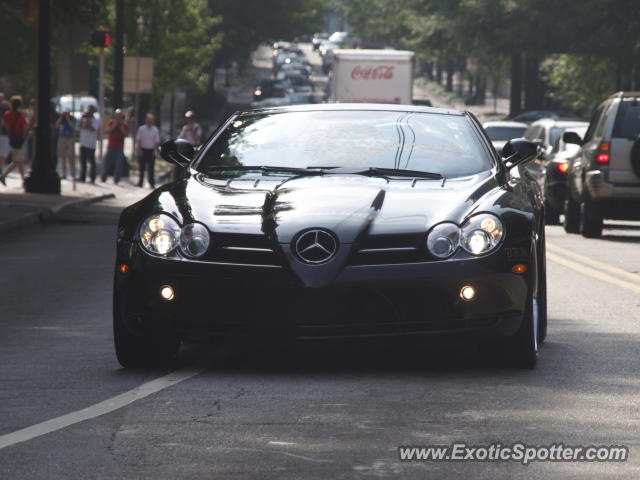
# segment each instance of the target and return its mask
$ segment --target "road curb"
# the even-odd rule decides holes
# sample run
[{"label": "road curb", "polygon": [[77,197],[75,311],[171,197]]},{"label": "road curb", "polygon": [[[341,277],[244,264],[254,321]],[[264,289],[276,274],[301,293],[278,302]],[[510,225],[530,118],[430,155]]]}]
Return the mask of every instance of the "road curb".
[{"label": "road curb", "polygon": [[47,209],[51,214],[56,215],[64,209],[72,207],[83,206],[103,201],[103,200],[115,198],[115,194],[111,193],[97,195],[89,197],[83,197],[76,200],[71,200],[62,204],[51,207]]},{"label": "road curb", "polygon": [[108,193],[94,196],[75,199],[52,207],[42,208],[34,212],[29,213],[17,218],[2,222],[0,222],[0,233],[5,233],[26,227],[43,223],[47,219],[56,216],[63,210],[68,208],[87,205],[100,202],[107,199],[115,198],[114,193]]}]

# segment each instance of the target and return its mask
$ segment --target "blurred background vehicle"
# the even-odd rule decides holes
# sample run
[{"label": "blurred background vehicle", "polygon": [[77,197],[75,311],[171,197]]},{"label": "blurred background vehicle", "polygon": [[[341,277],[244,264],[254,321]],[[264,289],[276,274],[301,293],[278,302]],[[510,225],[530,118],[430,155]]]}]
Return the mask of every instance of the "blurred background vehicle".
[{"label": "blurred background vehicle", "polygon": [[[552,146],[551,150],[544,160],[535,160],[540,162],[539,168],[533,168],[532,171],[534,177],[541,187],[541,191],[545,207],[545,219],[547,224],[555,225],[560,223],[560,215],[563,211],[566,198],[567,175],[572,159],[579,153],[580,147],[575,144],[565,142],[561,135]],[[566,128],[565,132],[571,132],[583,138],[587,130],[587,126]]]},{"label": "blurred background vehicle", "polygon": [[[539,160],[544,160],[551,150],[553,145],[559,139],[566,128],[583,127],[588,126],[588,122],[573,120],[558,120],[550,118],[545,118],[532,123],[523,134],[524,138],[537,144],[542,148]],[[540,162],[530,162],[529,168],[539,166]]]},{"label": "blurred background vehicle", "polygon": [[335,32],[328,38],[329,42],[336,44],[341,48],[356,48],[358,45],[358,38],[349,33],[345,31]]},{"label": "blurred background vehicle", "polygon": [[311,43],[312,43],[312,47],[314,51],[319,49],[322,42],[329,39],[329,34],[324,32],[322,33],[315,33],[313,36]]},{"label": "blurred background vehicle", "polygon": [[82,115],[88,110],[89,106],[93,106],[96,111],[95,116],[97,119],[101,119],[99,108],[98,101],[95,97],[83,95],[81,96],[76,96],[68,94],[51,98],[51,101],[57,114],[61,114],[65,111],[70,111],[77,122],[81,119]]},{"label": "blurred background vehicle", "polygon": [[532,110],[523,112],[511,118],[509,120],[530,124],[538,120],[545,119],[551,119],[558,120],[562,119],[571,120],[579,120],[579,118],[572,114],[567,112],[560,111],[538,110]]},{"label": "blurred background vehicle", "polygon": [[515,138],[521,138],[526,130],[528,126],[526,123],[513,121],[492,121],[483,123],[483,126],[495,149],[500,153],[502,153],[502,149],[506,143],[508,141]]}]

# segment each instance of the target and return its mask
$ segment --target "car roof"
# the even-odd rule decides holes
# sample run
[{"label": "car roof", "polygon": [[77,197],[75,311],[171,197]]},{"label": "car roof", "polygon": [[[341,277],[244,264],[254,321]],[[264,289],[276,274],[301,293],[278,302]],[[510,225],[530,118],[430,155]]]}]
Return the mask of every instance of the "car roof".
[{"label": "car roof", "polygon": [[640,91],[618,91],[610,96],[609,99],[618,98],[628,98],[626,97],[635,98],[640,98]]},{"label": "car roof", "polygon": [[565,132],[571,131],[577,133],[581,135],[585,133],[588,128],[588,125],[583,125],[585,126],[575,126],[566,128]]},{"label": "car roof", "polygon": [[494,127],[513,127],[526,128],[529,126],[527,123],[514,121],[489,121],[483,123],[483,128]]},{"label": "car roof", "polygon": [[257,109],[238,112],[241,114],[252,114],[266,112],[300,112],[323,111],[377,111],[404,112],[427,113],[445,114],[461,116],[466,114],[467,112],[457,110],[420,106],[397,104],[369,103],[334,103],[332,104],[312,104],[295,106],[279,107],[264,109]]},{"label": "car roof", "polygon": [[588,122],[579,120],[563,120],[557,119],[548,118],[535,121],[529,126],[545,126],[554,127],[552,126],[561,127],[578,127],[588,125]]}]

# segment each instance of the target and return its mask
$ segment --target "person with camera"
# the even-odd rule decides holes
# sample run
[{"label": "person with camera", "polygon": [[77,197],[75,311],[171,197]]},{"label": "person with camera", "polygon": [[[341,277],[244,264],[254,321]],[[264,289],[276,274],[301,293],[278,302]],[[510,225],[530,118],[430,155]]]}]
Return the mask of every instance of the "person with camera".
[{"label": "person with camera", "polygon": [[69,168],[72,178],[75,178],[76,169],[75,166],[75,127],[76,123],[75,119],[71,113],[70,109],[65,109],[56,122],[55,126],[58,132],[58,137],[57,152],[58,158],[62,163],[62,178],[66,180],[67,172]]},{"label": "person with camera", "polygon": [[105,130],[108,135],[108,140],[107,151],[104,160],[103,169],[101,178],[104,183],[108,175],[113,171],[114,182],[117,186],[125,170],[124,142],[129,132],[129,127],[125,119],[122,109],[115,109],[113,118],[106,123]]},{"label": "person with camera", "polygon": [[78,178],[78,182],[85,182],[87,175],[87,162],[89,165],[89,180],[94,185],[96,177],[96,171],[95,152],[97,140],[97,135],[100,124],[99,120],[95,116],[96,108],[91,104],[83,115],[80,122],[80,134],[79,138],[80,148],[80,174]]},{"label": "person with camera", "polygon": [[0,172],[0,183],[6,185],[6,177],[13,169],[17,167],[23,182],[25,178],[24,167],[24,160],[25,156],[24,149],[25,140],[28,132],[28,127],[25,115],[21,110],[23,104],[21,96],[13,96],[10,101],[11,109],[3,114],[3,128],[8,132],[11,160],[5,172]]}]

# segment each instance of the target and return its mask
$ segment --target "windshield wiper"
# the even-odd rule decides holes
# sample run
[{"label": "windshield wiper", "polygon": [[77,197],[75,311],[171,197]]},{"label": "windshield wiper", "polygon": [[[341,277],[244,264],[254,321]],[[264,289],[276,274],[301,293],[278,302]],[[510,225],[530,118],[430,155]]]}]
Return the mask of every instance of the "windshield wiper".
[{"label": "windshield wiper", "polygon": [[324,172],[320,170],[309,170],[305,168],[290,167],[284,166],[261,166],[239,165],[235,166],[229,165],[218,165],[214,166],[207,167],[207,173],[211,173],[215,171],[220,171],[224,172],[231,171],[249,171],[272,172],[279,172],[306,175],[322,175]]},{"label": "windshield wiper", "polygon": [[369,167],[365,169],[353,168],[332,168],[329,173],[336,174],[343,173],[365,175],[388,177],[386,176],[395,176],[413,178],[420,178],[437,180],[441,180],[443,178],[442,174],[423,171],[378,167]]}]

